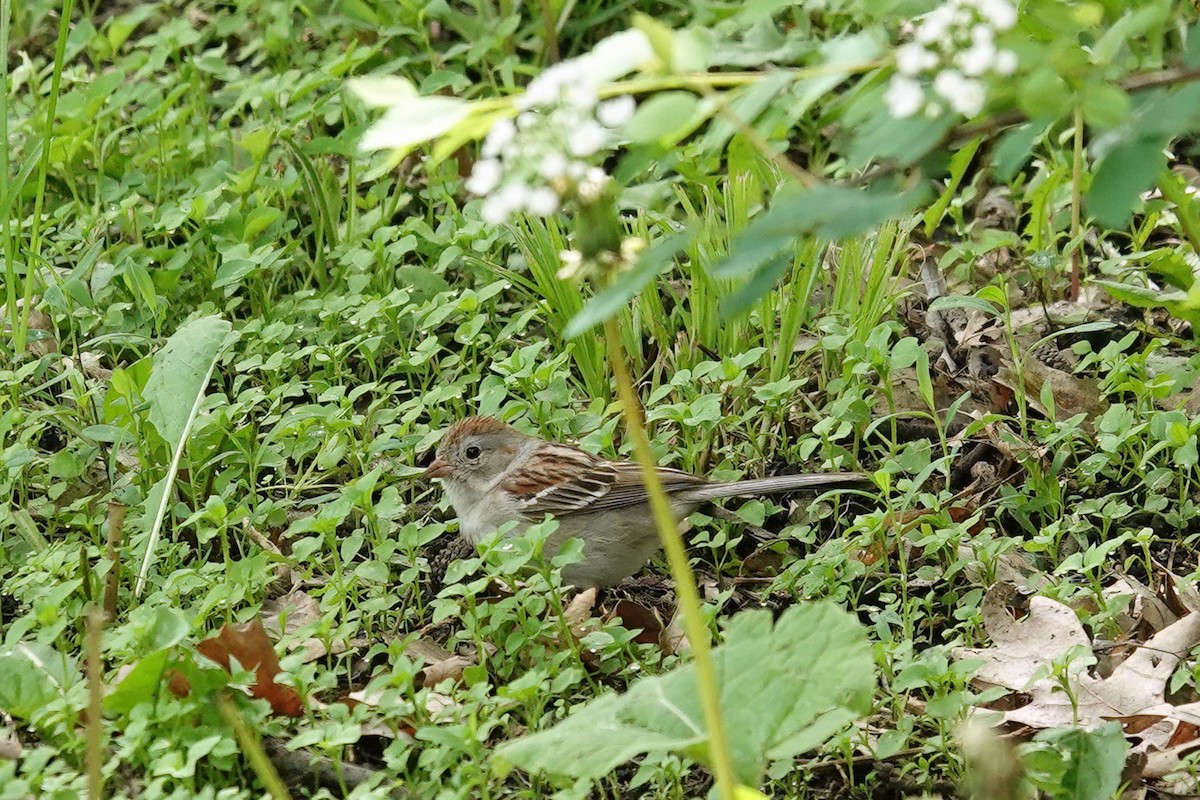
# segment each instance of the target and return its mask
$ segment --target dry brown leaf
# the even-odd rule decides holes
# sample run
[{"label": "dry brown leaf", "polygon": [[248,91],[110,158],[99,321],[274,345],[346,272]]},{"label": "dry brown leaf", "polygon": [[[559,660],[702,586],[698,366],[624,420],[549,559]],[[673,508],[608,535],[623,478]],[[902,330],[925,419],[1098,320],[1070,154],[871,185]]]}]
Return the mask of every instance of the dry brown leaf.
[{"label": "dry brown leaf", "polygon": [[217,635],[198,644],[196,650],[227,670],[231,671],[231,659],[235,659],[245,669],[255,671],[256,679],[250,690],[252,697],[267,699],[275,713],[299,717],[303,711],[303,701],[293,688],[275,683],[275,679],[280,671],[279,662],[273,644],[264,627],[261,619],[257,617],[245,624],[225,624]]},{"label": "dry brown leaf", "polygon": [[664,654],[669,656],[679,654],[690,650],[690,644],[683,627],[681,613],[677,610],[668,624],[662,631],[659,638],[659,644]]},{"label": "dry brown leaf", "polygon": [[[297,589],[279,597],[266,600],[262,607],[264,628],[273,636],[283,641],[290,652],[299,649],[304,651],[303,660],[307,663],[331,653],[338,654],[347,651],[352,644],[340,639],[329,643],[315,637],[300,639],[291,637],[298,629],[323,618],[318,601],[305,592]],[[284,619],[284,627],[280,627],[280,618]]]},{"label": "dry brown leaf", "polygon": [[563,618],[575,639],[583,639],[591,630],[590,622],[597,598],[597,590],[594,586],[579,592],[573,597],[564,610]]},{"label": "dry brown leaf", "polygon": [[985,597],[982,612],[993,646],[988,648],[956,648],[953,655],[958,659],[981,659],[984,663],[975,680],[1030,694],[1030,703],[1003,713],[1003,720],[1040,729],[1076,725],[1089,730],[1108,721],[1158,715],[1162,721],[1146,726],[1138,719],[1140,743],[1133,750],[1165,747],[1180,722],[1200,723],[1200,703],[1175,706],[1165,702],[1165,686],[1181,658],[1200,641],[1200,614],[1190,614],[1159,632],[1139,647],[1106,678],[1093,677],[1086,670],[1072,671],[1068,683],[1073,699],[1047,674],[1055,661],[1061,662],[1071,647],[1082,646],[1090,651],[1092,643],[1072,608],[1045,597],[1031,597],[1028,617],[1016,621],[1005,608],[1014,591],[1011,586],[997,585]]},{"label": "dry brown leaf", "polygon": [[623,627],[630,631],[635,630],[640,631],[635,637],[634,641],[640,644],[654,644],[659,642],[663,629],[663,624],[657,613],[652,609],[630,600],[619,599],[613,609],[604,617],[606,621],[619,618]]}]

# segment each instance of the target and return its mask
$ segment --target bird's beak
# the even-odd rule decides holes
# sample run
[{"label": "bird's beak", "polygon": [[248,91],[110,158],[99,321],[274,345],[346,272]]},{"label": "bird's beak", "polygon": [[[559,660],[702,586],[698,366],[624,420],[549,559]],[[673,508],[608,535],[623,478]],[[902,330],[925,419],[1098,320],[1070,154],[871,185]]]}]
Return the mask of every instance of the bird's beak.
[{"label": "bird's beak", "polygon": [[447,461],[441,458],[435,458],[426,469],[424,474],[427,479],[440,478],[445,478],[449,476],[453,473],[453,466]]}]

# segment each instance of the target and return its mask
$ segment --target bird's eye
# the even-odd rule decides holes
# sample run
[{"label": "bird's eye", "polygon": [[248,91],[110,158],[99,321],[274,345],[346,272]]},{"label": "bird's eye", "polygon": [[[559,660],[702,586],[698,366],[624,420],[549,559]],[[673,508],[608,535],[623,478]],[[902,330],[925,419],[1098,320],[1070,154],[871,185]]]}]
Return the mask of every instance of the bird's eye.
[{"label": "bird's eye", "polygon": [[473,460],[479,458],[481,454],[481,449],[477,446],[473,445],[467,447],[465,451],[466,458]]}]

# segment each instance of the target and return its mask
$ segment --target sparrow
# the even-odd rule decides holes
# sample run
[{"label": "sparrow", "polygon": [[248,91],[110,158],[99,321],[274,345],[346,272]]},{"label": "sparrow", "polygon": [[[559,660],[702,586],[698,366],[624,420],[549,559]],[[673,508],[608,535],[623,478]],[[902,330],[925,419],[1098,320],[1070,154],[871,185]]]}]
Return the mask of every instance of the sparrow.
[{"label": "sparrow", "polygon": [[[424,475],[439,480],[458,519],[460,534],[473,544],[511,522],[517,523],[506,535],[518,536],[531,524],[541,522],[550,514],[559,524],[547,541],[545,555],[551,558],[567,538],[580,538],[584,543],[583,560],[562,569],[563,580],[578,587],[610,586],[637,572],[659,548],[660,540],[650,507],[640,465],[632,461],[612,461],[572,446],[524,434],[492,417],[473,415],[449,427]],[[672,467],[656,468],[677,521],[687,517],[705,502],[720,498],[777,493],[805,489],[825,490],[867,484],[867,476],[861,473],[799,474],[718,483]]]}]

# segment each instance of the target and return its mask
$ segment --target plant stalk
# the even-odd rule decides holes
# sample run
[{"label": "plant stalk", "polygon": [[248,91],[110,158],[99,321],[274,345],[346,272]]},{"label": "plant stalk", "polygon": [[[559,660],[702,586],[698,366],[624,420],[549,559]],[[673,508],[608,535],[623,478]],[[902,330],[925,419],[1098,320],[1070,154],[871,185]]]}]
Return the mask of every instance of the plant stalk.
[{"label": "plant stalk", "polygon": [[709,753],[718,796],[722,800],[734,800],[737,783],[730,754],[711,655],[709,633],[703,621],[699,594],[675,519],[657,471],[657,466],[642,419],[640,408],[622,344],[616,317],[611,317],[604,322],[609,357],[626,423],[633,444],[634,454],[641,467],[651,509],[666,556],[683,614],[683,626],[690,643],[709,741]]},{"label": "plant stalk", "polygon": [[1082,268],[1083,249],[1081,215],[1083,159],[1083,136],[1084,122],[1081,102],[1077,102],[1074,111],[1074,136],[1072,182],[1071,225],[1071,238],[1073,243],[1070,290],[1069,299],[1073,301],[1079,297]]}]

